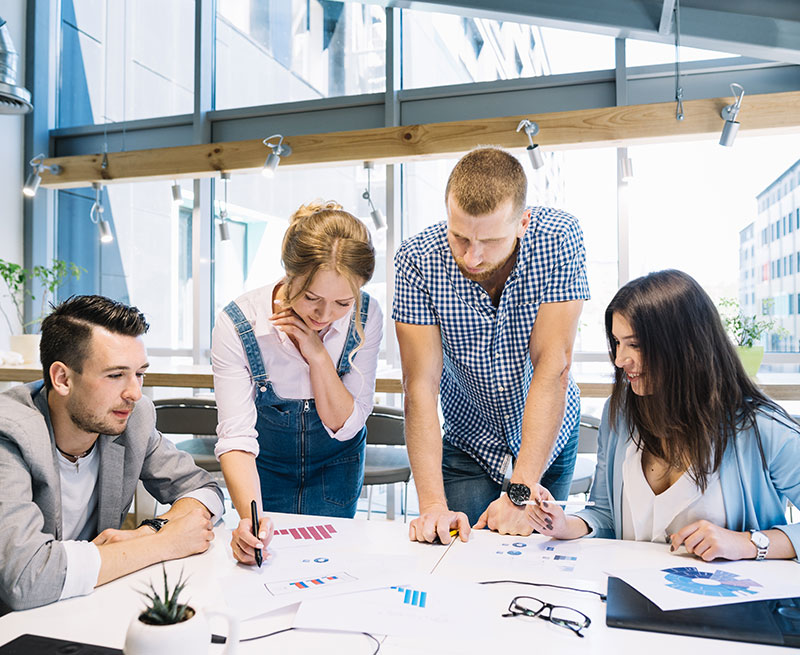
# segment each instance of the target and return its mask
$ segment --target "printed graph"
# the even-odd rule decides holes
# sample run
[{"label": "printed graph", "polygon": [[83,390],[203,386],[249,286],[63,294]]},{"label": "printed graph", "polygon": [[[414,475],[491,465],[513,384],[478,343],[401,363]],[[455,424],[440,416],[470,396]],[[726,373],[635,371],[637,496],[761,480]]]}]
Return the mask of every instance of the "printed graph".
[{"label": "printed graph", "polygon": [[425,608],[427,603],[427,592],[398,586],[392,586],[391,589],[397,590],[401,596],[403,604],[421,608]]},{"label": "printed graph", "polygon": [[578,557],[574,555],[560,551],[558,547],[547,544],[539,544],[538,548],[524,541],[515,541],[517,542],[502,543],[500,548],[494,553],[506,560],[525,559],[529,564],[538,563],[557,566],[559,570],[570,572],[574,570]]},{"label": "printed graph", "polygon": [[278,596],[289,593],[294,593],[300,591],[349,582],[356,580],[354,576],[344,572],[340,572],[335,574],[327,576],[319,576],[314,578],[300,579],[295,578],[281,581],[269,582],[264,584],[265,589],[273,596]]},{"label": "printed graph", "polygon": [[308,526],[280,529],[275,530],[274,536],[285,536],[295,541],[317,541],[331,539],[337,532],[333,525],[328,524],[324,525]]},{"label": "printed graph", "polygon": [[694,567],[675,567],[661,570],[666,573],[665,580],[668,587],[682,591],[698,595],[718,597],[746,597],[758,593],[753,587],[763,587],[760,583],[753,580],[740,578],[738,574],[717,569],[713,572],[701,571]]}]

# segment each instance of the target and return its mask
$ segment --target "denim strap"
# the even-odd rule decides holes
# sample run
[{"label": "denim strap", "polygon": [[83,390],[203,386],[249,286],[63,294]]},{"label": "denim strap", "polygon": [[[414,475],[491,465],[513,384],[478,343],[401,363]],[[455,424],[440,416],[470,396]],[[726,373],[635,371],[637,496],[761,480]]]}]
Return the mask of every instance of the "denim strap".
[{"label": "denim strap", "polygon": [[[353,313],[345,342],[337,367],[337,374],[341,377],[348,373],[351,368],[350,355],[355,348],[360,344],[360,338],[356,329],[356,312]],[[360,324],[363,331],[366,325],[370,300],[370,296],[365,292],[361,290]]]},{"label": "denim strap", "polygon": [[247,357],[252,379],[256,384],[260,385],[270,378],[265,371],[262,355],[253,331],[252,325],[242,312],[236,303],[232,301],[223,309],[232,321],[238,333]]}]

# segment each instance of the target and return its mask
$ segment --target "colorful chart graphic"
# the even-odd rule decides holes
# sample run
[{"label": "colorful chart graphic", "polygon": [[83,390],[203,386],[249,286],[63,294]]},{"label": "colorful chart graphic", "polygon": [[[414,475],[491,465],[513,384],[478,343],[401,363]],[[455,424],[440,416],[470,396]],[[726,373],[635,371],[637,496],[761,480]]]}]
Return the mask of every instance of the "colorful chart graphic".
[{"label": "colorful chart graphic", "polygon": [[578,560],[578,556],[560,552],[556,546],[548,545],[553,542],[533,545],[522,541],[502,543],[500,549],[496,550],[495,554],[507,560],[516,559],[524,559],[531,564],[537,563],[557,566],[559,570],[570,572],[574,570],[575,566],[574,562]]},{"label": "colorful chart graphic", "polygon": [[337,531],[331,524],[324,525],[308,526],[275,530],[274,535],[279,536],[290,536],[294,541],[311,540],[319,540],[330,539]]},{"label": "colorful chart graphic", "polygon": [[264,586],[269,593],[274,596],[282,595],[287,593],[327,586],[334,584],[353,581],[357,578],[347,573],[341,572],[333,575],[319,577],[300,580],[294,579],[265,583]]},{"label": "colorful chart graphic", "polygon": [[676,567],[662,570],[666,574],[665,579],[667,586],[682,591],[698,595],[718,597],[744,597],[758,593],[752,587],[763,587],[756,581],[741,578],[736,574],[717,569],[714,573],[699,570],[695,567]]},{"label": "colorful chart graphic", "polygon": [[395,589],[402,594],[402,601],[404,604],[422,608],[426,608],[427,598],[427,592],[396,586],[392,586],[391,589]]}]

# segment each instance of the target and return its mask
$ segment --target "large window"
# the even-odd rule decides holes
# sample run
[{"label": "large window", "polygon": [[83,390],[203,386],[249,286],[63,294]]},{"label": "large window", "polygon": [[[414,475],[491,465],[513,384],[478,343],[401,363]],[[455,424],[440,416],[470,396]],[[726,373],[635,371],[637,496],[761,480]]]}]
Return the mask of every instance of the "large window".
[{"label": "large window", "polygon": [[194,49],[194,0],[138,0],[134,2],[117,0],[61,0],[61,46],[57,95],[57,125],[61,127],[122,121],[188,113],[193,111]]},{"label": "large window", "polygon": [[216,28],[216,108],[221,109],[379,92],[385,90],[385,50],[386,34],[384,10],[380,6],[327,0],[218,0]]},{"label": "large window", "polygon": [[610,37],[535,26],[528,24],[468,17],[425,11],[404,10],[402,14],[403,70],[403,88],[413,88],[490,81],[614,68],[614,39]]}]

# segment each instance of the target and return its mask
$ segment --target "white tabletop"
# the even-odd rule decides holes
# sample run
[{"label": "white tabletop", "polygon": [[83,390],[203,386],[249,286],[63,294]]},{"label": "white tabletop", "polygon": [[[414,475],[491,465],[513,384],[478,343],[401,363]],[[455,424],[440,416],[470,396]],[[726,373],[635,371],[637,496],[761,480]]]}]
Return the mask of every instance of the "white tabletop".
[{"label": "white tabletop", "polygon": [[[487,638],[493,645],[494,653],[539,651],[598,653],[672,654],[702,649],[704,655],[718,653],[727,655],[792,652],[797,650],[609,628],[605,625],[605,605],[596,595],[515,584],[500,584],[487,587],[498,612],[484,625],[462,625],[452,640],[452,649],[397,637],[382,638],[380,654],[485,652]],[[474,532],[469,543],[456,543],[451,547],[408,542],[406,525],[398,522],[337,519],[321,519],[355,536],[346,548],[365,555],[413,560],[415,569],[440,577],[472,582],[512,578],[605,591],[606,573],[616,567],[675,560],[664,545],[590,539],[573,542],[555,542],[559,553],[580,555],[573,561],[511,561],[505,554],[518,539],[486,531]],[[5,643],[24,633],[41,634],[57,638],[122,648],[128,624],[142,610],[143,600],[138,592],[162,577],[160,564],[114,581],[85,596],[26,611],[13,612],[0,619],[0,643]],[[219,578],[236,565],[229,552],[230,531],[219,525],[214,542],[206,553],[166,564],[168,576],[175,581],[181,570],[190,576],[187,599],[194,607],[223,608],[225,594]],[[293,631],[265,639],[240,644],[238,653],[373,653],[375,646],[365,635],[337,632]],[[548,622],[520,617],[498,620],[514,595],[530,595],[551,603],[568,605],[584,612],[593,620],[583,639]],[[297,604],[241,623],[242,638],[291,626]],[[548,538],[537,536],[526,539],[529,548],[546,552]],[[795,562],[763,562],[764,566],[786,567],[787,575],[800,575]],[[292,525],[298,517],[273,514],[277,527]],[[224,646],[212,644],[208,653],[221,654]],[[212,631],[224,633],[224,623],[212,623]],[[682,557],[679,565],[690,565],[692,561]]]}]

